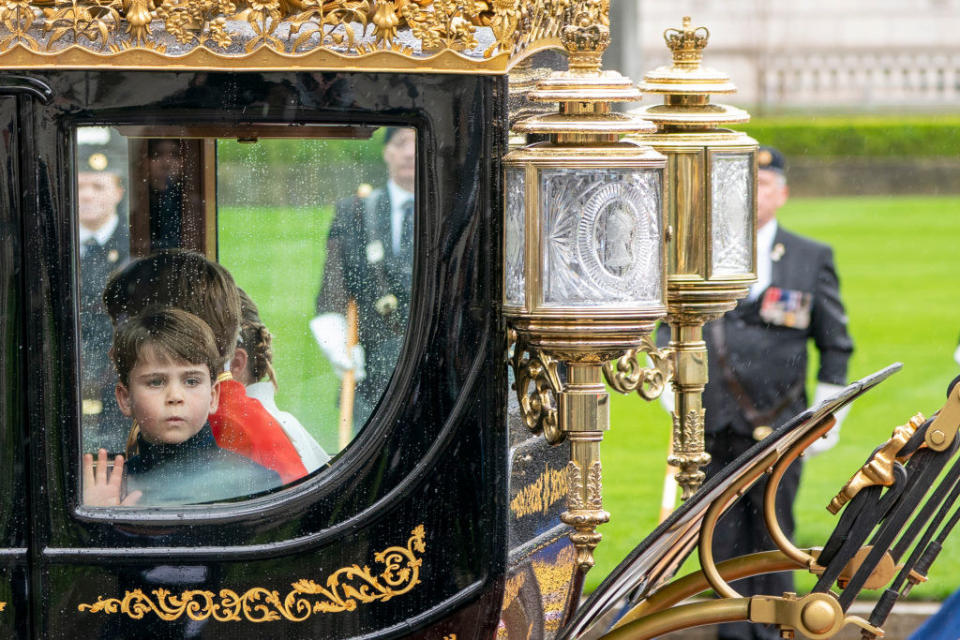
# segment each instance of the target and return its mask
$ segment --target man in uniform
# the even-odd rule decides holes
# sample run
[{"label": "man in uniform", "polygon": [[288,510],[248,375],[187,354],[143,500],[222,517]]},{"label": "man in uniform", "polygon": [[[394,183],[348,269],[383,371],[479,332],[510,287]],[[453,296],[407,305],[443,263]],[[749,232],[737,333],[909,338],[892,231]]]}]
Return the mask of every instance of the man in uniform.
[{"label": "man in uniform", "polygon": [[[387,128],[384,140],[383,156],[388,176],[387,184],[378,189],[361,188],[356,196],[338,202],[327,243],[327,254],[322,285],[316,304],[317,315],[310,323],[312,332],[325,355],[341,379],[347,371],[353,371],[357,385],[352,420],[354,427],[363,426],[384,391],[397,361],[407,324],[413,261],[413,228],[415,177],[415,130],[403,128]],[[356,309],[358,344],[348,349],[347,309],[352,303]]]},{"label": "man in uniform", "polygon": [[[808,406],[806,391],[808,341],[812,339],[821,357],[814,404],[839,391],[846,381],[848,361],[853,350],[830,247],[781,228],[775,216],[788,197],[784,156],[774,148],[760,147],[758,154],[757,282],[732,312],[705,326],[705,335],[708,351],[709,380],[704,393],[706,447],[713,460],[706,469],[708,476],[720,470],[774,429]],[[766,532],[763,516],[764,482],[759,482],[728,511],[718,524],[714,539],[714,551],[717,561],[776,547]],[[785,534],[792,538],[794,530],[793,507],[802,470],[798,461],[784,474],[777,500],[777,513]],[[735,582],[734,587],[743,595],[780,595],[794,589],[791,573],[775,573]],[[718,639],[780,638],[775,628],[738,622],[719,626]],[[829,434],[808,449],[808,454],[822,452],[835,444],[843,414]],[[658,342],[666,344],[670,333],[662,327]]]},{"label": "man in uniform", "polygon": [[111,129],[104,127],[83,127],[78,130],[78,152],[77,195],[79,260],[81,377],[84,451],[94,451],[102,447],[113,453],[123,452],[130,422],[121,415],[113,393],[117,378],[108,355],[112,339],[112,324],[104,310],[101,298],[109,274],[129,261],[129,233],[128,224],[121,210],[124,197],[122,178],[127,172],[126,140]]}]

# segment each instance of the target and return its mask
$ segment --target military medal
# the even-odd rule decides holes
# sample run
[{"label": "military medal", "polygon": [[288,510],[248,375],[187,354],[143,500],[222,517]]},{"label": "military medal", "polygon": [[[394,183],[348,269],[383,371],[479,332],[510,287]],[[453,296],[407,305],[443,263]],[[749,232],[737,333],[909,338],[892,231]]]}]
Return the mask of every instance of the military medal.
[{"label": "military medal", "polygon": [[759,313],[760,317],[768,324],[797,329],[805,329],[809,327],[812,302],[812,294],[808,292],[787,289],[771,286],[764,292]]},{"label": "military medal", "polygon": [[785,253],[785,246],[781,243],[776,243],[772,249],[770,257],[773,262],[779,262]]}]

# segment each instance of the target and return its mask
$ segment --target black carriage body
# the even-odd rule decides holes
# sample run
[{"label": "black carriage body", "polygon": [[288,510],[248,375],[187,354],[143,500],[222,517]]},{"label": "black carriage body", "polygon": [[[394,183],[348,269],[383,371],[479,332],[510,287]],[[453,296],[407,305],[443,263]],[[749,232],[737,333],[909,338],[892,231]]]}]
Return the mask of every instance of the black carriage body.
[{"label": "black carriage body", "polygon": [[[0,116],[3,208],[0,212],[0,339],[0,603],[0,636],[21,638],[246,637],[321,638],[379,637],[480,638],[496,635],[508,574],[530,573],[534,557],[548,570],[565,546],[557,508],[510,514],[509,501],[544,468],[519,471],[517,486],[511,488],[503,330],[499,323],[501,164],[506,138],[506,82],[503,76],[342,73],[223,73],[124,71],[58,71],[6,77],[0,83]],[[399,363],[383,399],[361,436],[328,469],[278,493],[236,504],[162,511],[85,511],[79,506],[77,283],[72,130],[86,124],[128,125],[149,122],[232,125],[263,123],[400,125],[417,127],[417,252],[409,330]],[[511,595],[526,602],[522,625],[542,616],[543,591],[532,578],[526,587],[515,578]],[[549,595],[558,627],[568,578]]]}]

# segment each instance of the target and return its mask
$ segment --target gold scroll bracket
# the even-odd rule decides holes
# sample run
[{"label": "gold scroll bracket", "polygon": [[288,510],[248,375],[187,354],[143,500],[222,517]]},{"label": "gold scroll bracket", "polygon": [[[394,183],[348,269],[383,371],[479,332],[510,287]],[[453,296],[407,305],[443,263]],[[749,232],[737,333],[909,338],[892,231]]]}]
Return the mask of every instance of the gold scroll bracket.
[{"label": "gold scroll bracket", "polygon": [[542,433],[549,444],[557,444],[564,440],[564,433],[559,429],[558,400],[562,388],[556,359],[541,351],[531,348],[526,339],[512,328],[508,332],[508,361],[514,373],[515,381],[513,385],[520,408],[520,413],[525,426],[533,433]]},{"label": "gold scroll bracket", "polygon": [[[674,368],[672,352],[669,348],[658,349],[651,337],[648,335],[643,338],[641,349],[631,349],[623,356],[614,361],[604,363],[603,370],[607,383],[616,391],[622,394],[628,394],[635,391],[647,401],[655,400],[661,396],[669,381],[673,378]],[[646,354],[652,366],[646,368],[640,364],[640,353]]]}]

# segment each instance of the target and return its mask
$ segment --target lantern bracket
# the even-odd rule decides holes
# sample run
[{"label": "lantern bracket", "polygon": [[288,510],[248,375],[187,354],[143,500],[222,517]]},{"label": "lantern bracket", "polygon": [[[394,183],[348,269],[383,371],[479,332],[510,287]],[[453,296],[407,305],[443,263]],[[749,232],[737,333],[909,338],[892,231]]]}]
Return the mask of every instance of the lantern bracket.
[{"label": "lantern bracket", "polygon": [[[652,338],[648,335],[643,338],[641,348],[628,350],[625,355],[615,360],[604,363],[603,370],[606,381],[613,389],[622,394],[628,394],[635,391],[648,402],[660,397],[666,388],[668,382],[673,379],[674,372],[673,351],[668,348],[658,349]],[[639,357],[641,353],[646,354],[652,366],[648,367],[641,366]]]},{"label": "lantern bracket", "polygon": [[519,405],[521,417],[526,427],[534,434],[542,433],[549,444],[558,444],[564,440],[564,434],[559,427],[558,408],[558,399],[562,389],[558,368],[558,361],[548,354],[531,346],[523,334],[511,328],[508,332],[508,360],[513,371],[515,380],[513,385]]}]

